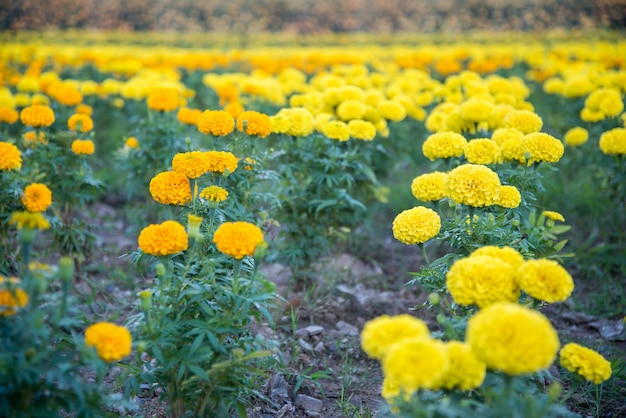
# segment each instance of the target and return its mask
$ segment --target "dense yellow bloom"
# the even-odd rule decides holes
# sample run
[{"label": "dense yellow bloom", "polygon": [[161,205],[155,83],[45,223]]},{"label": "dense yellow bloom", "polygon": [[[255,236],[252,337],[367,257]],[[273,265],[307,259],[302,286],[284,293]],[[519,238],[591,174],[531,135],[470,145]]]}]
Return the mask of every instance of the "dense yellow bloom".
[{"label": "dense yellow bloom", "polygon": [[107,322],[99,322],[88,327],[85,331],[85,344],[89,347],[95,347],[97,353],[100,358],[107,362],[119,361],[131,354],[132,338],[128,329],[122,326]]},{"label": "dense yellow bloom", "polygon": [[578,146],[583,144],[587,141],[589,137],[589,133],[585,128],[579,127],[574,127],[566,132],[564,136],[564,141],[566,145],[571,146]]},{"label": "dense yellow bloom", "polygon": [[466,340],[471,346],[477,357],[486,363],[488,368],[501,371],[510,375],[517,375],[536,372],[547,368],[553,363],[560,345],[558,335],[547,318],[537,311],[519,305],[508,303],[499,303],[487,307],[481,310],[469,319],[466,334]]},{"label": "dense yellow bloom", "polygon": [[494,203],[497,205],[506,208],[517,208],[521,202],[521,195],[518,189],[514,186],[507,185],[503,185],[500,189],[500,195],[499,199]]},{"label": "dense yellow bloom", "polygon": [[551,163],[558,162],[564,153],[564,147],[561,141],[546,133],[540,132],[535,132],[524,136],[521,141],[521,145],[523,152],[529,154],[528,161],[528,166],[535,162],[549,162]]},{"label": "dense yellow bloom", "polygon": [[251,223],[239,221],[237,222],[226,222],[220,225],[215,232],[213,237],[213,241],[216,245],[219,251],[236,259],[240,259],[246,256],[253,256],[258,245],[264,242],[263,234],[260,228]]},{"label": "dense yellow bloom", "polygon": [[377,104],[376,108],[381,117],[385,119],[397,122],[402,121],[406,116],[406,111],[404,107],[398,102],[393,100],[383,100],[378,103]]},{"label": "dense yellow bloom", "polygon": [[489,206],[495,204],[499,201],[501,185],[498,174],[487,167],[482,165],[464,164],[454,169],[448,173],[445,184],[447,196],[458,203],[464,204],[469,206],[478,207]]},{"label": "dense yellow bloom", "polygon": [[32,213],[34,212],[20,211],[22,212],[14,212],[9,219],[9,224],[14,224],[19,231],[23,228],[31,229],[46,230],[50,228],[50,224],[43,215],[39,212]]},{"label": "dense yellow bloom", "polygon": [[270,118],[266,115],[255,111],[244,111],[237,117],[237,121],[236,123],[238,130],[243,132],[245,128],[245,133],[249,135],[256,135],[262,138],[264,138],[270,134],[272,127]]},{"label": "dense yellow bloom", "polygon": [[611,363],[605,359],[602,355],[593,350],[574,343],[568,343],[560,350],[560,362],[562,366],[571,372],[577,373],[586,379],[596,384],[599,384],[610,378],[612,373]]},{"label": "dense yellow bloom", "polygon": [[475,139],[468,142],[465,147],[464,152],[465,157],[469,163],[485,165],[500,163],[502,160],[501,151],[499,145],[493,140],[486,138],[478,138],[480,139]]},{"label": "dense yellow bloom", "polygon": [[193,109],[186,107],[180,107],[177,113],[177,120],[182,123],[188,125],[197,125],[199,117],[203,112],[199,109]]},{"label": "dense yellow bloom", "polygon": [[519,288],[515,280],[514,269],[510,264],[498,258],[485,255],[474,255],[454,262],[446,276],[446,285],[455,302],[462,305],[468,305],[475,304],[482,308],[498,302],[517,302],[520,294]]},{"label": "dense yellow bloom", "polygon": [[600,111],[598,110],[594,111],[586,107],[581,110],[580,115],[581,120],[585,122],[596,122],[601,121],[605,119],[604,114]]},{"label": "dense yellow bloom", "polygon": [[563,80],[559,78],[553,77],[554,78],[549,78],[544,81],[543,85],[543,89],[546,93],[551,94],[562,94],[564,88],[564,84]]},{"label": "dense yellow bloom", "polygon": [[78,114],[83,114],[88,116],[92,116],[93,112],[93,108],[91,106],[84,104],[80,104],[76,106],[75,113]]},{"label": "dense yellow bloom", "polygon": [[476,356],[469,344],[458,341],[451,341],[444,344],[449,363],[449,366],[436,384],[437,388],[441,388],[449,390],[454,389],[458,389],[466,391],[474,389],[478,387],[483,383],[486,373],[486,364]]},{"label": "dense yellow bloom", "polygon": [[328,138],[343,142],[350,140],[350,130],[348,126],[345,122],[333,120],[328,122],[322,126],[322,133]]},{"label": "dense yellow bloom", "polygon": [[46,137],[44,132],[40,131],[38,134],[34,131],[28,131],[23,134],[23,138],[25,146],[29,148],[33,148],[35,146],[40,144],[45,145],[49,143]]},{"label": "dense yellow bloom", "polygon": [[14,315],[18,309],[24,307],[28,302],[29,298],[27,293],[22,289],[19,286],[20,281],[13,277],[7,280],[2,276],[0,274],[0,316],[7,316]]},{"label": "dense yellow bloom", "polygon": [[235,155],[230,152],[218,151],[206,151],[205,154],[209,162],[209,166],[208,171],[214,172],[225,173],[232,173],[237,169],[238,165],[238,160]]},{"label": "dense yellow bloom", "polygon": [[140,144],[136,137],[132,136],[130,137],[128,137],[125,141],[125,146],[132,149],[139,149],[140,145]]},{"label": "dense yellow bloom", "polygon": [[585,100],[585,108],[594,113],[598,112],[602,115],[601,120],[618,116],[624,109],[624,105],[622,101],[620,91],[616,89],[601,88],[592,92]]},{"label": "dense yellow bloom", "polygon": [[34,105],[23,108],[20,114],[20,119],[23,124],[27,126],[31,126],[35,128],[43,127],[47,127],[53,124],[55,120],[55,116],[53,111],[50,107],[42,105]]},{"label": "dense yellow bloom", "polygon": [[441,227],[441,220],[438,214],[431,209],[422,206],[418,206],[404,211],[397,215],[394,220],[392,226],[392,231],[395,238],[402,243],[409,245],[424,243],[438,234]]},{"label": "dense yellow bloom", "polygon": [[198,118],[197,124],[199,132],[216,136],[224,136],[233,132],[235,125],[235,120],[231,114],[222,110],[205,110]]},{"label": "dense yellow bloom", "polygon": [[18,121],[19,115],[18,111],[11,107],[4,106],[0,106],[0,123],[3,123],[12,124]]},{"label": "dense yellow bloom", "polygon": [[565,80],[562,93],[565,97],[569,98],[573,98],[585,96],[593,90],[593,86],[590,81],[587,74],[577,75],[578,76],[571,77]]},{"label": "dense yellow bloom", "polygon": [[183,205],[191,200],[191,188],[189,180],[185,175],[174,171],[166,171],[158,174],[151,179],[149,186],[150,192],[155,201],[164,204]]},{"label": "dense yellow bloom", "polygon": [[146,227],[141,231],[138,240],[139,247],[144,253],[157,256],[162,256],[175,254],[179,252],[184,251],[188,248],[188,238],[186,230],[180,223],[173,221],[166,221],[160,224],[153,224]]},{"label": "dense yellow bloom", "polygon": [[485,99],[477,97],[473,97],[462,103],[459,109],[461,117],[465,120],[474,123],[476,123],[490,120],[494,111],[494,104]]},{"label": "dense yellow bloom", "polygon": [[509,264],[515,270],[524,263],[524,258],[519,252],[512,248],[507,246],[501,248],[494,246],[484,246],[473,251],[470,255],[470,257],[477,256],[488,256],[492,257],[497,258]]},{"label": "dense yellow bloom", "polygon": [[76,86],[66,82],[54,82],[50,84],[47,90],[47,94],[56,101],[61,104],[65,106],[75,106],[79,104],[83,101],[83,97],[82,93],[78,90]]},{"label": "dense yellow bloom", "polygon": [[270,116],[271,128],[272,126],[272,132],[279,133],[286,133],[289,131],[291,124],[289,117],[285,113],[281,114]]},{"label": "dense yellow bloom", "polygon": [[429,136],[422,145],[422,150],[424,155],[431,160],[434,160],[438,158],[443,158],[458,157],[462,156],[467,142],[464,136],[455,132],[439,132]]},{"label": "dense yellow bloom", "polygon": [[71,147],[72,152],[78,155],[92,155],[95,151],[95,146],[92,140],[81,140],[77,139],[72,142]]},{"label": "dense yellow bloom", "polygon": [[8,171],[17,169],[21,169],[22,163],[21,152],[16,146],[10,143],[0,141],[0,171]]},{"label": "dense yellow bloom", "polygon": [[525,110],[517,110],[507,114],[504,119],[503,122],[505,128],[512,128],[516,129],[524,134],[527,134],[540,131],[543,125],[543,122],[540,116],[531,111]]},{"label": "dense yellow bloom", "polygon": [[180,101],[179,97],[179,93],[176,89],[172,88],[155,88],[148,94],[147,101],[147,105],[149,109],[158,111],[167,112],[173,111],[179,107]]},{"label": "dense yellow bloom", "polygon": [[205,152],[197,151],[191,151],[193,152],[178,153],[174,155],[172,162],[172,170],[182,174],[191,179],[197,178],[209,171],[210,163],[208,156]]},{"label": "dense yellow bloom", "polygon": [[25,187],[22,197],[21,195],[21,201],[25,208],[30,212],[44,212],[52,203],[52,193],[46,185],[39,183],[33,183]]},{"label": "dense yellow bloom", "polygon": [[599,145],[600,148],[604,154],[611,154],[620,155],[626,154],[626,128],[615,128],[605,132],[600,136]]},{"label": "dense yellow bloom", "polygon": [[244,107],[240,102],[236,101],[234,102],[230,102],[222,109],[233,116],[233,118],[237,118],[241,113],[245,111]]},{"label": "dense yellow bloom", "polygon": [[565,222],[565,220],[562,214],[559,213],[554,211],[543,211],[542,214],[547,218],[556,221]]},{"label": "dense yellow bloom", "polygon": [[381,395],[385,400],[390,400],[401,394],[401,389],[399,385],[390,378],[384,376],[381,391]]},{"label": "dense yellow bloom", "polygon": [[446,197],[445,190],[445,182],[447,177],[447,173],[435,171],[435,172],[423,174],[413,179],[411,186],[412,194],[419,200],[424,202],[431,201],[436,201]]},{"label": "dense yellow bloom", "polygon": [[408,314],[401,314],[393,316],[383,315],[366,322],[360,336],[362,349],[371,357],[377,359],[383,359],[389,350],[391,346],[405,339],[410,339],[420,337],[430,337],[428,327],[424,321]]},{"label": "dense yellow bloom", "polygon": [[200,198],[211,201],[218,202],[225,201],[228,196],[228,191],[216,185],[211,186],[207,187],[202,190],[199,195]]},{"label": "dense yellow bloom", "polygon": [[448,369],[449,363],[444,344],[437,340],[421,337],[410,339],[405,339],[391,346],[387,354],[382,361],[382,368],[385,377],[397,383],[404,392],[412,393],[420,389],[435,389],[438,382]]},{"label": "dense yellow bloom", "polygon": [[516,279],[521,289],[529,295],[537,299],[550,303],[565,301],[571,294],[574,288],[574,282],[568,271],[555,261],[547,259],[526,260],[516,271]]},{"label": "dense yellow bloom", "polygon": [[366,109],[366,105],[362,102],[357,100],[347,100],[342,102],[338,105],[336,109],[336,113],[339,119],[343,121],[348,121],[356,119],[362,119],[365,114]]},{"label": "dense yellow bloom", "polygon": [[315,128],[314,117],[311,112],[304,108],[290,108],[286,109],[282,109],[278,114],[283,114],[289,118],[289,128],[285,133],[295,136],[307,136],[313,132]]},{"label": "dense yellow bloom", "polygon": [[84,133],[93,130],[93,121],[90,116],[83,114],[73,114],[68,120],[68,128],[73,131],[79,131]]},{"label": "dense yellow bloom", "polygon": [[350,137],[360,140],[366,141],[370,141],[374,139],[377,133],[376,128],[371,122],[359,119],[349,120],[348,125]]}]

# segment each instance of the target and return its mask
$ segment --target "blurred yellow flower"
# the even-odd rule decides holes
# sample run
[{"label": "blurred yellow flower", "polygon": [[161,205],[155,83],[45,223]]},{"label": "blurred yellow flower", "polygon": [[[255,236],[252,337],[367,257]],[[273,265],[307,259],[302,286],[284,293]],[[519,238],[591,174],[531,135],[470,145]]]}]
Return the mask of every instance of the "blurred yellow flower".
[{"label": "blurred yellow flower", "polygon": [[52,193],[46,185],[39,183],[33,183],[26,186],[21,197],[21,201],[25,208],[30,212],[44,212],[52,203]]},{"label": "blurred yellow flower", "polygon": [[383,315],[366,322],[361,333],[361,345],[364,351],[371,357],[377,359],[383,359],[391,347],[395,344],[405,339],[409,339],[419,337],[430,337],[428,327],[424,321],[408,314],[401,314],[393,316]]},{"label": "blurred yellow flower", "polygon": [[85,331],[85,344],[89,347],[95,347],[97,353],[100,358],[107,362],[119,361],[131,354],[132,338],[130,333],[127,328],[108,322],[99,322],[88,327]]},{"label": "blurred yellow flower", "polygon": [[0,171],[9,171],[21,168],[22,164],[21,152],[16,146],[10,143],[0,141]]},{"label": "blurred yellow flower", "polygon": [[599,384],[610,378],[612,373],[611,364],[601,355],[595,351],[579,345],[575,343],[567,343],[560,351],[560,362],[563,367],[570,371],[578,374],[595,384]]},{"label": "blurred yellow flower", "polygon": [[95,151],[95,146],[92,140],[81,140],[77,139],[72,142],[71,147],[72,152],[78,155],[92,155]]},{"label": "blurred yellow flower", "polygon": [[560,264],[553,260],[546,259],[526,260],[516,271],[516,279],[521,289],[529,295],[537,299],[550,303],[561,302],[566,300],[571,294],[574,289],[574,282],[570,274]]}]

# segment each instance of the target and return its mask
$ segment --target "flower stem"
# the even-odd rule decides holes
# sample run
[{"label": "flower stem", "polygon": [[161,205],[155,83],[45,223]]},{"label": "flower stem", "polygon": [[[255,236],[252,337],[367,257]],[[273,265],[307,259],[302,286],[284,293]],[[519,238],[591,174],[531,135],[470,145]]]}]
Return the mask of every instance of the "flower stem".
[{"label": "flower stem", "polygon": [[239,281],[242,263],[242,259],[235,259],[233,265],[234,269],[233,286],[233,292],[238,295],[239,287]]}]

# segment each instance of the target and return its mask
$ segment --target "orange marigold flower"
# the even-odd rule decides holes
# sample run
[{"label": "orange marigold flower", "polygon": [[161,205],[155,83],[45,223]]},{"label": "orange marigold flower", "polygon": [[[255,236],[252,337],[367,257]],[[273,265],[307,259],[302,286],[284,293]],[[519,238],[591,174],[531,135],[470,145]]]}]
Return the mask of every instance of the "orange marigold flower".
[{"label": "orange marigold flower", "polygon": [[149,109],[163,112],[167,112],[172,111],[178,108],[180,102],[179,95],[178,91],[173,88],[156,88],[150,92],[147,98],[147,105]]},{"label": "orange marigold flower", "polygon": [[57,82],[51,84],[48,88],[47,92],[49,96],[59,103],[65,106],[75,106],[83,102],[83,96],[81,92],[74,86],[68,83],[61,82]]},{"label": "orange marigold flower", "polygon": [[131,354],[132,338],[130,333],[127,328],[108,322],[99,322],[88,327],[85,332],[85,344],[89,347],[95,347],[97,353],[100,358],[107,362],[119,361]]},{"label": "orange marigold flower", "polygon": [[36,128],[43,127],[47,127],[53,124],[55,120],[55,116],[53,111],[50,107],[42,105],[33,105],[25,108],[21,111],[20,115],[20,119],[23,124],[27,126],[31,126]]},{"label": "orange marigold flower", "polygon": [[206,110],[198,118],[197,124],[199,132],[216,136],[224,136],[233,132],[235,124],[235,121],[232,115],[225,111],[221,110]]},{"label": "orange marigold flower", "polygon": [[139,247],[144,253],[157,256],[162,256],[175,254],[188,249],[188,236],[184,226],[177,222],[173,221],[166,221],[160,224],[153,224],[146,227],[142,230],[138,238],[138,243]]},{"label": "orange marigold flower", "polygon": [[192,125],[197,125],[198,120],[202,112],[200,109],[193,109],[186,107],[180,107],[177,113],[177,120],[183,124]]},{"label": "orange marigold flower", "polygon": [[40,131],[38,134],[34,131],[29,131],[23,134],[23,138],[25,146],[31,148],[39,144],[44,145],[48,144],[48,140],[45,136],[45,133]]},{"label": "orange marigold flower", "polygon": [[229,174],[233,172],[237,169],[238,165],[238,160],[235,155],[229,152],[219,151],[206,151],[205,154],[208,159],[209,163],[209,167],[208,171],[215,172],[225,173]]},{"label": "orange marigold flower", "polygon": [[68,120],[68,128],[73,131],[79,131],[85,133],[91,131],[93,128],[93,121],[89,115],[83,114],[73,114]]},{"label": "orange marigold flower", "polygon": [[44,212],[52,203],[52,193],[46,185],[39,183],[32,183],[25,188],[22,196],[21,197],[21,202],[28,211],[33,212]]},{"label": "orange marigold flower", "polygon": [[173,157],[172,164],[172,170],[180,173],[191,179],[194,179],[199,177],[208,171],[210,167],[210,160],[205,152],[197,151],[191,151],[193,152],[178,153]]},{"label": "orange marigold flower", "polygon": [[269,116],[255,111],[243,111],[237,118],[237,126],[238,130],[244,132],[249,135],[257,135],[262,138],[264,138],[270,134],[272,125]]},{"label": "orange marigold flower", "polygon": [[93,108],[91,106],[84,104],[80,104],[76,106],[75,113],[78,114],[83,114],[88,116],[92,116],[93,112]]},{"label": "orange marigold flower", "polygon": [[138,149],[140,146],[140,144],[136,137],[130,136],[132,137],[128,137],[125,141],[125,146],[129,147],[127,148]]},{"label": "orange marigold flower", "polygon": [[8,171],[21,168],[22,164],[21,152],[16,146],[10,143],[0,141],[0,171]]},{"label": "orange marigold flower", "polygon": [[77,139],[72,142],[71,149],[75,154],[80,155],[92,155],[95,151],[95,146],[92,140],[81,140]]},{"label": "orange marigold flower", "polygon": [[227,222],[220,225],[214,233],[213,241],[216,245],[219,251],[236,259],[240,259],[246,256],[253,256],[258,245],[264,242],[264,237],[260,228],[251,223],[238,221],[240,222]]},{"label": "orange marigold flower", "polygon": [[158,174],[151,179],[149,187],[150,192],[155,201],[164,204],[182,205],[190,201],[191,201],[191,189],[189,179],[183,174],[173,171],[167,171]]},{"label": "orange marigold flower", "polygon": [[27,293],[22,288],[18,287],[20,282],[17,278],[12,277],[7,280],[2,276],[0,276],[0,316],[7,316],[14,315],[17,311],[17,309],[26,306],[29,298]]},{"label": "orange marigold flower", "polygon": [[18,119],[19,117],[19,113],[14,109],[10,107],[5,106],[1,106],[3,107],[0,107],[0,123],[4,123],[11,124],[15,123]]},{"label": "orange marigold flower", "polygon": [[245,109],[243,105],[239,102],[229,102],[224,108],[224,110],[233,116],[233,118],[237,118],[241,113],[245,111]]}]

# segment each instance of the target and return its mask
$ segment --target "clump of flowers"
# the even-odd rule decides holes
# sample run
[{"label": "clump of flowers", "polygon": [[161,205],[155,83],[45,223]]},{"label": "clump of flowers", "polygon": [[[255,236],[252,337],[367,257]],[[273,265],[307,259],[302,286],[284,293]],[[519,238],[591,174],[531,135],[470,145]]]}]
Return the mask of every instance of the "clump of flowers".
[{"label": "clump of flowers", "polygon": [[163,204],[182,205],[191,201],[191,188],[189,180],[185,175],[175,171],[167,171],[158,174],[150,180],[149,190],[155,201]]},{"label": "clump of flowers", "polygon": [[253,256],[258,245],[264,243],[264,237],[260,228],[252,223],[239,221],[237,222],[226,222],[221,224],[216,230],[213,237],[213,241],[216,245],[219,251],[236,259],[241,259],[246,256]]},{"label": "clump of flowers", "polygon": [[553,363],[559,348],[559,340],[556,332],[548,319],[539,312],[519,305],[508,303],[497,303],[489,306],[481,310],[468,320],[466,339],[476,354],[490,369],[499,370],[510,375],[518,375],[536,372],[547,368]]},{"label": "clump of flowers", "polygon": [[413,179],[411,186],[412,194],[419,200],[424,202],[431,201],[436,201],[446,197],[445,190],[445,182],[447,177],[447,173],[435,171],[435,172],[423,174]]},{"label": "clump of flowers", "polygon": [[527,260],[517,269],[516,278],[522,290],[531,296],[549,303],[561,302],[567,299],[571,294],[574,288],[574,283],[570,274],[559,264],[556,261],[547,259],[540,259],[536,260]]},{"label": "clump of flowers", "polygon": [[198,117],[197,124],[199,132],[216,136],[224,136],[234,132],[235,120],[231,114],[222,110],[206,110]]},{"label": "clump of flowers", "polygon": [[73,131],[79,131],[85,133],[91,131],[93,128],[93,121],[89,115],[83,114],[73,114],[68,120],[68,128]]},{"label": "clump of flowers", "polygon": [[377,359],[383,359],[391,346],[405,339],[410,339],[420,337],[430,337],[427,325],[422,320],[407,314],[393,316],[383,315],[369,321],[365,325],[361,334],[361,345],[364,351],[371,357]]},{"label": "clump of flowers", "polygon": [[173,221],[166,221],[160,224],[153,224],[146,227],[142,230],[138,238],[138,243],[139,247],[144,253],[157,256],[162,256],[175,254],[184,251],[188,248],[188,236],[186,230],[180,223]]},{"label": "clump of flowers", "polygon": [[108,322],[99,322],[88,327],[85,331],[85,344],[89,347],[95,347],[97,353],[100,358],[107,362],[119,361],[131,354],[132,339],[131,335],[127,328]]},{"label": "clump of flowers", "polygon": [[599,145],[600,148],[604,154],[608,154],[621,155],[626,154],[626,128],[615,128],[605,132],[600,136]]},{"label": "clump of flowers", "polygon": [[21,202],[28,211],[33,212],[45,212],[52,203],[52,193],[46,185],[39,183],[32,183],[25,188],[21,197]]},{"label": "clump of flowers", "polygon": [[13,170],[20,169],[22,165],[22,159],[20,150],[14,145],[10,143],[6,142],[0,142],[0,171],[9,171]]},{"label": "clump of flowers", "polygon": [[588,380],[596,384],[600,384],[611,377],[612,371],[610,362],[605,359],[602,355],[591,349],[579,345],[575,343],[568,343],[560,350],[560,362],[562,366],[571,372],[576,373]]},{"label": "clump of flowers", "polygon": [[554,163],[559,161],[563,155],[564,151],[564,147],[561,141],[546,133],[540,132],[535,132],[524,136],[521,141],[521,145],[523,152],[529,154],[528,161],[528,166],[535,162],[545,162]]},{"label": "clump of flowers", "polygon": [[459,157],[463,155],[467,141],[463,135],[455,132],[439,132],[429,136],[422,145],[422,150],[424,155],[431,160],[434,160],[438,158],[444,158]]},{"label": "clump of flowers", "polygon": [[249,135],[256,135],[262,138],[264,138],[271,133],[271,122],[269,116],[255,111],[244,111],[238,115],[236,124],[238,130],[243,132],[245,129],[245,133]]},{"label": "clump of flowers", "polygon": [[49,106],[41,105],[33,105],[25,108],[21,110],[20,116],[20,120],[24,125],[34,127],[34,128],[47,127],[53,124],[55,120],[55,116],[53,110]]},{"label": "clump of flowers", "polygon": [[[7,316],[14,315],[19,308],[23,308],[28,302],[29,298],[27,293],[22,289],[19,286],[20,281],[14,277],[7,279],[0,275],[0,316]],[[11,288],[8,288],[7,283],[11,282]]]},{"label": "clump of flowers", "polygon": [[436,236],[439,232],[441,227],[441,220],[438,214],[431,209],[422,206],[418,206],[404,211],[397,215],[392,224],[392,231],[395,238],[399,241],[408,245],[421,244]]},{"label": "clump of flowers", "polygon": [[83,140],[77,139],[72,142],[71,147],[72,153],[79,155],[92,155],[95,151],[95,146],[92,140]]},{"label": "clump of flowers", "polygon": [[497,173],[485,166],[470,164],[464,164],[454,169],[449,172],[445,184],[447,196],[458,203],[474,207],[478,207],[489,206],[497,203],[500,197],[501,184]]}]

